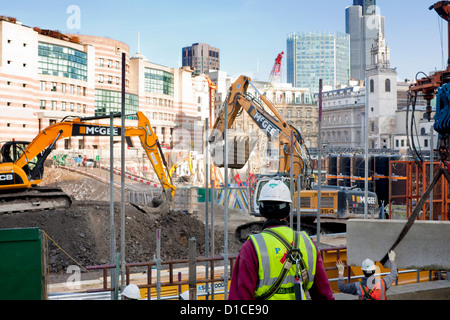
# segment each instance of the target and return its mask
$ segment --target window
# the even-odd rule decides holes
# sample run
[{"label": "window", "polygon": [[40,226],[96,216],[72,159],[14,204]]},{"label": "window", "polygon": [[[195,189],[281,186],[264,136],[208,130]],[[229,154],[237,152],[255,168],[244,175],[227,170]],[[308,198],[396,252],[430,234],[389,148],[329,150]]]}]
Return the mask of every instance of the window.
[{"label": "window", "polygon": [[108,60],[108,68],[112,68],[113,61],[112,60]]},{"label": "window", "polygon": [[74,94],[74,85],[70,85],[70,94]]},{"label": "window", "polygon": [[57,102],[56,101],[52,101],[52,106],[51,110],[56,110],[57,106]]},{"label": "window", "polygon": [[44,81],[40,81],[40,89],[41,91],[45,91],[46,89],[46,82]]},{"label": "window", "polygon": [[46,101],[44,100],[40,100],[40,109],[45,109],[46,105]]},{"label": "window", "polygon": [[66,102],[62,102],[61,105],[61,110],[64,111],[66,110]]},{"label": "window", "polygon": [[174,78],[173,74],[165,71],[149,68],[145,68],[144,75],[144,88],[145,92],[152,93],[159,93],[174,96]]},{"label": "window", "polygon": [[428,147],[428,139],[424,139],[424,147]]},{"label": "window", "polygon": [[57,83],[56,82],[52,82],[51,85],[51,91],[56,92],[57,90]]},{"label": "window", "polygon": [[67,92],[66,91],[66,84],[64,83],[62,83],[61,88],[63,93]]},{"label": "window", "polygon": [[68,47],[51,44],[49,43],[39,42],[38,47],[38,73],[43,74],[69,78],[78,80],[87,81],[87,53],[73,49]]},{"label": "window", "polygon": [[103,67],[104,64],[103,59],[104,58],[99,58],[99,67]]},{"label": "window", "polygon": [[[121,104],[122,100],[120,91],[116,91],[96,89],[95,92],[95,116],[104,115],[108,115],[112,112],[112,113],[121,112]],[[136,113],[139,109],[139,99],[137,95],[126,93],[125,98],[125,103],[126,113]],[[126,119],[132,119],[137,120],[136,116],[131,116]]]},{"label": "window", "polygon": [[385,90],[386,92],[390,92],[391,90],[390,86],[391,87],[390,79],[386,79],[385,82]]},{"label": "window", "polygon": [[374,81],[372,78],[370,81],[370,92],[374,92]]},{"label": "window", "polygon": [[101,73],[99,76],[99,83],[103,83],[104,81],[104,77]]}]

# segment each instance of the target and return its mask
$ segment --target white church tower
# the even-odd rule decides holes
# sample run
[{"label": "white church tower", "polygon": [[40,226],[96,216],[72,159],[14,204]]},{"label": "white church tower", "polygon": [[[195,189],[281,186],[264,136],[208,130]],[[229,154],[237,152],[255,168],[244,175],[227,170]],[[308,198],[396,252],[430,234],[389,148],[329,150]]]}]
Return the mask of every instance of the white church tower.
[{"label": "white church tower", "polygon": [[369,94],[368,100],[369,120],[369,149],[376,148],[384,148],[393,149],[394,137],[396,126],[397,92],[397,73],[395,68],[390,68],[390,54],[389,47],[385,44],[385,40],[383,34],[379,33],[377,39],[373,45],[371,51],[371,66],[365,71],[369,82],[365,85]]}]

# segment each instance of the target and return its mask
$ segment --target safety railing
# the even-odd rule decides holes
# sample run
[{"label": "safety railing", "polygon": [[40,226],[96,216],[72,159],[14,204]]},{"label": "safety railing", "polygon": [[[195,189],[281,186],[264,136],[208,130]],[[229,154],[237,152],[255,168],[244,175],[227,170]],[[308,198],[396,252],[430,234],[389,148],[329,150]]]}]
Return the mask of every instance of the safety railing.
[{"label": "safety railing", "polygon": [[[205,299],[214,299],[215,295],[220,295],[224,293],[224,285],[220,286],[221,289],[215,291],[215,287],[214,283],[224,282],[223,257],[195,258],[195,263],[189,259],[185,259],[165,261],[157,261],[137,263],[129,263],[125,265],[125,284],[127,285],[132,282],[138,284],[139,288],[147,290],[146,298],[150,300],[155,299],[167,300],[168,299],[179,299],[182,292],[182,287],[191,286],[192,282],[190,269],[194,266],[195,272],[200,276],[195,276],[195,286],[204,285],[202,292],[197,292],[196,297],[205,297]],[[339,247],[329,247],[320,249],[323,260],[328,260],[327,267],[325,267],[327,274],[332,274],[332,271],[336,271],[335,261],[340,260],[347,248],[344,246]],[[116,267],[116,265],[100,265],[87,267],[87,270],[93,270],[102,271],[102,277],[103,285],[101,288],[85,290],[88,293],[114,291],[115,289],[108,280],[109,275]],[[346,275],[345,279],[349,282],[361,279],[363,275],[352,275],[351,267],[347,266]],[[398,270],[399,275],[413,273],[417,273],[417,283],[424,279],[420,276],[423,271],[415,270]],[[230,281],[237,256],[233,255],[228,257],[229,261],[229,267]],[[430,271],[429,272],[428,281],[436,280],[436,276],[441,279],[440,271]],[[145,279],[140,278],[140,284],[136,283],[133,275],[145,273]],[[164,279],[158,282],[158,272],[164,273]],[[329,283],[337,282],[338,278],[329,276]],[[388,272],[378,274],[381,276],[387,275]],[[204,274],[198,271],[204,269]],[[334,262],[331,267],[331,258]],[[397,278],[396,285],[399,284]]]}]

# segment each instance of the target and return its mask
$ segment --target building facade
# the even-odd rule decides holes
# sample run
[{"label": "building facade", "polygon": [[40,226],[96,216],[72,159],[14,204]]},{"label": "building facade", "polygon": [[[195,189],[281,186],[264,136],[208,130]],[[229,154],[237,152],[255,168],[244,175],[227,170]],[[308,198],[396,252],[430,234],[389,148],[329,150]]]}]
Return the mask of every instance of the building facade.
[{"label": "building facade", "polygon": [[350,73],[350,35],[338,32],[330,33],[321,33],[305,32],[303,33],[290,33],[287,37],[287,57],[286,61],[287,69],[287,82],[292,84],[293,87],[308,88],[312,93],[319,92],[319,79],[322,79],[324,86],[328,86],[335,88],[341,85],[348,84]]},{"label": "building facade", "polygon": [[345,23],[346,33],[350,35],[350,59],[351,63],[350,68],[350,79],[363,80],[365,75],[365,70],[371,67],[371,51],[372,45],[377,38],[379,34],[385,35],[385,18],[376,12],[374,0],[355,0],[353,6],[350,6],[345,9]]},{"label": "building facade", "polygon": [[190,46],[184,47],[182,49],[182,67],[191,67],[194,71],[194,75],[198,75],[200,74],[209,72],[211,70],[220,70],[220,50],[209,45],[204,43],[195,43]]},{"label": "building facade", "polygon": [[[126,126],[133,126],[137,124],[135,113],[140,110],[148,117],[160,141],[168,145],[173,144],[174,129],[180,129],[180,136],[189,137],[188,146],[192,147],[194,143],[191,131],[202,124],[201,117],[194,99],[192,72],[189,68],[170,68],[152,63],[139,54],[130,57],[129,46],[122,42],[108,38],[85,35],[65,35],[58,32],[28,27],[14,19],[0,19],[0,104],[2,112],[0,127],[1,141],[17,140],[31,141],[42,129],[67,117],[90,117],[107,115],[121,111],[122,70],[122,54],[125,53],[125,111],[127,115]],[[109,139],[98,137],[72,137],[58,141],[55,148],[76,153],[91,153],[95,156],[95,150],[109,148]],[[109,119],[92,121],[109,125]],[[115,120],[115,124],[120,124],[120,120]]]},{"label": "building facade", "polygon": [[364,147],[364,131],[365,100],[366,92],[365,88],[353,83],[353,85],[343,88],[324,92],[322,100],[322,144],[327,150],[338,149],[355,149]]}]

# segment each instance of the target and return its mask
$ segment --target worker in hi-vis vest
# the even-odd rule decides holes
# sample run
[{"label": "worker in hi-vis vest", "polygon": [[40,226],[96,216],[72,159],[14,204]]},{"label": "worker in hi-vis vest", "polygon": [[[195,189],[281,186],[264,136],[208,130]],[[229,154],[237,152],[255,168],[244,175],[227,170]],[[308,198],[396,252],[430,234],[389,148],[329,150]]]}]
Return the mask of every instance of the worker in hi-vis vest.
[{"label": "worker in hi-vis vest", "polygon": [[365,277],[360,280],[362,281],[345,284],[344,279],[344,266],[342,261],[338,261],[336,265],[338,269],[338,288],[340,292],[355,295],[361,300],[386,300],[386,292],[396,280],[398,276],[397,268],[395,262],[395,252],[391,250],[388,254],[390,262],[390,268],[391,270],[389,274],[382,278],[375,273],[377,268],[373,260],[367,258],[362,262],[361,269]]},{"label": "worker in hi-vis vest", "polygon": [[287,219],[290,213],[290,206],[292,202],[290,190],[282,180],[271,180],[263,186],[259,199],[259,206],[260,212],[266,219],[261,233],[250,236],[241,248],[234,265],[229,292],[229,300],[304,300],[309,298],[313,300],[335,300],[325,271],[320,253],[312,239],[304,232],[296,232],[288,227]]}]

